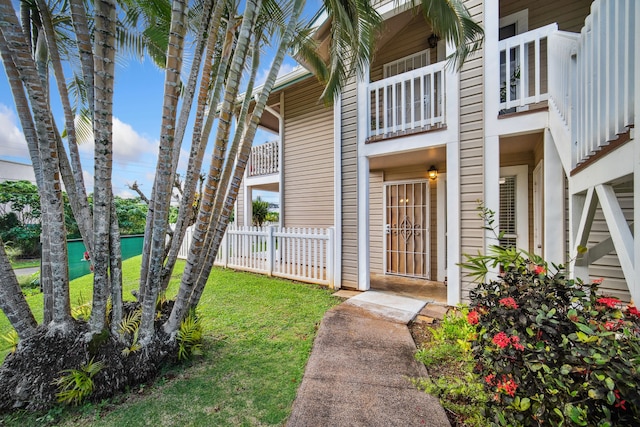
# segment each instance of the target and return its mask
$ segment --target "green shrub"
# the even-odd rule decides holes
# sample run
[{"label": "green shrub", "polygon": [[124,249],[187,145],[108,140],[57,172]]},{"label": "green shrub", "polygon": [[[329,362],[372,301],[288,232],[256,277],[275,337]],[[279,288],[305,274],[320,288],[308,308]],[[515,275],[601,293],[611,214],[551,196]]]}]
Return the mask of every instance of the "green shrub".
[{"label": "green shrub", "polygon": [[197,315],[195,310],[191,310],[182,322],[179,330],[177,334],[178,352],[178,359],[183,360],[188,359],[194,356],[202,355],[202,342],[203,330],[201,320]]},{"label": "green shrub", "polygon": [[475,332],[475,327],[467,323],[468,308],[461,307],[459,311],[446,315],[440,324],[430,330],[433,340],[418,350],[415,356],[417,360],[425,364],[429,373],[429,377],[414,381],[415,385],[427,393],[439,398],[442,405],[460,424],[469,427],[485,427],[487,422],[483,415],[487,397],[478,375],[472,372],[475,364],[470,348],[470,340],[474,338]]},{"label": "green shrub", "polygon": [[473,352],[477,360],[477,372],[484,378],[485,388],[493,398],[488,401],[488,412],[498,425],[550,425],[587,426],[640,425],[640,395],[637,388],[640,383],[640,330],[639,313],[635,307],[623,307],[618,299],[603,297],[598,292],[598,283],[587,284],[568,279],[561,265],[554,274],[548,273],[548,265],[529,253],[494,246],[490,255],[470,258],[467,267],[482,264],[501,265],[503,271],[497,279],[481,284],[470,293],[471,309],[467,317],[469,323],[476,326],[478,334],[473,344]]},{"label": "green shrub", "polygon": [[92,394],[94,387],[93,377],[105,367],[104,362],[94,362],[92,358],[87,364],[77,369],[70,369],[63,371],[64,375],[59,378],[55,382],[59,390],[57,397],[60,403],[77,405]]}]

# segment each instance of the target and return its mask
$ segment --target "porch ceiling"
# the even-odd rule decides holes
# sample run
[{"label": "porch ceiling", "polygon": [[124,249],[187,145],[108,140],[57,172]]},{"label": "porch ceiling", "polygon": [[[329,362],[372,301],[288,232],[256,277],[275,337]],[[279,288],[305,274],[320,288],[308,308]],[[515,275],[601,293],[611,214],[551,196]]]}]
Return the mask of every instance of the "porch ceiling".
[{"label": "porch ceiling", "polygon": [[370,158],[370,170],[376,170],[415,165],[419,164],[424,165],[426,170],[433,164],[440,164],[446,162],[446,151],[445,147],[435,147],[422,150],[390,154],[390,155],[374,157]]},{"label": "porch ceiling", "polygon": [[424,21],[424,19],[417,9],[413,9],[401,13],[394,16],[384,22],[383,26],[378,39],[378,50],[382,50],[387,43],[391,40],[412,21]]},{"label": "porch ceiling", "polygon": [[504,155],[507,154],[512,154],[530,151],[534,151],[537,144],[542,142],[544,137],[543,133],[536,133],[532,134],[504,137],[500,137],[500,154]]}]

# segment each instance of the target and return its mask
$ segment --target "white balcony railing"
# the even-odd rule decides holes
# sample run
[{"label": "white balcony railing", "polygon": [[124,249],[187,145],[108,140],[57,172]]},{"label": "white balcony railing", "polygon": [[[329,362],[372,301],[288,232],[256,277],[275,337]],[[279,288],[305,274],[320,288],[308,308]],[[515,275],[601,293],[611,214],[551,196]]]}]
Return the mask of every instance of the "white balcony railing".
[{"label": "white balcony railing", "polygon": [[369,133],[368,137],[380,137],[389,136],[421,130],[425,130],[445,123],[444,90],[445,86],[444,71],[445,61],[371,83],[368,88],[370,99],[368,117],[370,117]]},{"label": "white balcony railing", "polygon": [[252,147],[251,151],[250,160],[248,167],[248,176],[253,177],[279,173],[279,152],[278,141],[272,141],[256,146]]},{"label": "white balcony railing", "polygon": [[574,165],[582,162],[622,134],[626,133],[634,122],[634,98],[636,78],[634,63],[638,46],[634,46],[636,35],[635,8],[640,7],[635,0],[600,1],[592,3],[591,13],[586,19],[580,35],[576,55],[575,96],[574,111],[576,122],[574,139],[577,143],[574,153]]},{"label": "white balcony railing", "polygon": [[547,51],[549,35],[558,29],[555,23],[499,41],[500,65],[500,103],[499,107],[501,111],[517,108],[544,101],[548,99],[548,75],[547,71],[548,57]]}]

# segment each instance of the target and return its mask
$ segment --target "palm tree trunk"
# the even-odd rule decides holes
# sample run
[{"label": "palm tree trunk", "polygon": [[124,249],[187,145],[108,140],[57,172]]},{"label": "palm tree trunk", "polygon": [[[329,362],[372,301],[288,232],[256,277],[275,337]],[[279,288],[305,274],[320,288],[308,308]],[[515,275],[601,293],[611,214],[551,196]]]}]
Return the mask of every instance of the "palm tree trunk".
[{"label": "palm tree trunk", "polygon": [[113,336],[118,336],[120,323],[122,319],[123,315],[122,275],[122,264],[121,245],[119,227],[114,204],[112,202],[111,209],[110,246],[110,259],[111,297],[112,305],[110,329]]},{"label": "palm tree trunk", "polygon": [[5,251],[4,244],[0,238],[0,308],[5,314],[20,338],[25,339],[34,333],[37,323],[23,294]]},{"label": "palm tree trunk", "polygon": [[39,189],[42,204],[47,207],[43,213],[43,220],[47,226],[42,228],[47,232],[45,240],[51,255],[51,275],[54,298],[53,322],[64,329],[70,318],[70,305],[68,289],[68,274],[66,236],[60,179],[58,173],[56,140],[53,123],[51,121],[51,110],[35,64],[29,53],[29,48],[25,42],[26,38],[22,31],[9,0],[0,0],[0,30],[8,46],[8,52],[19,73],[21,78],[25,85],[31,105],[38,141],[39,155],[43,177],[43,187]]},{"label": "palm tree trunk", "polygon": [[[70,0],[71,17],[77,44],[83,76],[86,87],[93,88],[94,82],[94,61],[88,22],[84,5],[82,0]],[[87,94],[89,109],[93,113],[94,99],[94,94],[92,90],[88,90]]]},{"label": "palm tree trunk", "polygon": [[220,211],[224,203],[227,191],[229,180],[234,169],[233,165],[237,155],[239,146],[245,131],[246,120],[244,120],[249,110],[249,106],[253,100],[252,96],[255,80],[259,66],[260,53],[259,38],[256,33],[252,45],[251,72],[242,104],[236,125],[234,138],[227,156],[227,162],[219,183],[219,188],[214,199],[213,216],[208,228],[205,244],[204,257],[201,257],[203,261],[199,267],[195,277],[200,277],[203,270],[207,270],[207,266],[210,262],[212,266],[218,253],[212,253],[211,248],[213,239],[212,237],[216,230],[220,215]]},{"label": "palm tree trunk", "polygon": [[111,221],[112,197],[112,128],[115,45],[116,17],[116,5],[114,0],[96,0],[95,5],[95,28],[94,77],[94,113],[95,167],[94,204],[93,208],[94,224],[94,252],[91,257],[94,264],[94,278],[92,311],[89,323],[91,333],[98,333],[104,329],[106,320],[106,310],[110,284],[109,277],[109,244]]},{"label": "palm tree trunk", "polygon": [[40,12],[42,25],[48,48],[50,60],[58,88],[63,109],[68,143],[72,154],[72,161],[76,163],[75,168],[71,168],[64,146],[60,143],[58,147],[62,175],[74,216],[77,221],[82,238],[89,253],[93,255],[92,217],[87,199],[77,147],[74,116],[71,106],[62,64],[50,12],[48,6],[44,0],[36,0]]},{"label": "palm tree trunk", "polygon": [[[24,88],[17,69],[12,59],[11,54],[8,49],[8,44],[0,31],[0,55],[3,60],[3,64],[14,99],[18,116],[20,120],[27,144],[38,188],[43,188],[44,182],[38,148],[38,139],[29,104]],[[53,307],[53,292],[51,278],[50,274],[45,274],[44,266],[48,267],[46,271],[50,271],[50,265],[48,248],[48,244],[43,244],[43,238],[48,235],[44,228],[41,237],[43,267],[41,273],[41,286],[43,290],[44,305],[44,314],[43,319],[45,323],[49,323],[52,319]],[[43,213],[47,206],[42,206],[41,210]]]},{"label": "palm tree trunk", "polygon": [[219,214],[215,231],[212,236],[213,241],[204,265],[198,276],[198,281],[189,299],[188,308],[194,307],[198,304],[212,267],[223,236],[229,223],[229,218],[236,200],[238,192],[250,154],[253,139],[269,96],[273,88],[285,54],[289,48],[297,22],[304,7],[304,0],[295,0],[292,16],[283,35],[266,80],[252,112],[249,125],[244,135],[239,156],[236,161],[234,175],[226,195],[224,207]]},{"label": "palm tree trunk", "polygon": [[[170,248],[161,278],[162,291],[166,290],[181,246],[193,211],[193,205],[195,197],[195,191],[199,176],[207,140],[201,138],[202,132],[202,125],[211,78],[212,61],[218,37],[218,29],[225,6],[224,2],[217,2],[208,30],[210,34],[207,41],[205,62],[203,67],[195,119],[193,128],[191,149],[178,215]],[[186,122],[181,125],[186,126]]]},{"label": "palm tree trunk", "polygon": [[177,330],[186,311],[188,300],[196,280],[197,267],[203,252],[206,231],[211,220],[212,207],[222,166],[224,161],[226,147],[230,130],[232,111],[239,89],[242,72],[246,58],[249,44],[259,13],[263,0],[248,0],[246,6],[243,19],[225,89],[224,99],[218,119],[218,127],[212,160],[205,188],[201,200],[199,215],[196,223],[187,261],[176,300],[169,318],[164,324],[164,328],[167,333],[173,333]]},{"label": "palm tree trunk", "polygon": [[163,114],[158,161],[154,186],[154,194],[151,200],[153,206],[152,239],[148,264],[148,270],[142,303],[143,307],[140,328],[139,341],[141,345],[148,345],[152,340],[154,333],[155,307],[160,287],[160,275],[162,266],[169,209],[173,185],[171,169],[173,152],[173,142],[175,134],[176,113],[179,96],[180,73],[182,66],[182,57],[186,27],[186,14],[187,2],[183,0],[173,0],[172,5],[172,15],[168,49],[165,79],[165,90],[163,106]]}]

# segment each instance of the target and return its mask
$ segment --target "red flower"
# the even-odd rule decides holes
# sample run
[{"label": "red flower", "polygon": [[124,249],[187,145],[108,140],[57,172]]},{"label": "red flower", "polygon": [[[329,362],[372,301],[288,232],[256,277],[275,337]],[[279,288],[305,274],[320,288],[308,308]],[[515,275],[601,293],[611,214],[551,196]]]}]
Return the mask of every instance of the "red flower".
[{"label": "red flower", "polygon": [[478,324],[479,322],[479,313],[474,310],[472,311],[470,311],[467,315],[467,320],[469,324],[474,325]]},{"label": "red flower", "polygon": [[516,309],[519,307],[518,306],[515,300],[511,297],[507,297],[499,300],[499,304],[508,308]]},{"label": "red flower", "polygon": [[537,275],[541,274],[545,274],[546,273],[546,269],[545,267],[540,265],[536,265],[533,270],[533,273]]},{"label": "red flower", "polygon": [[494,336],[492,340],[497,346],[504,349],[505,348],[511,343],[510,338],[504,332],[500,332]]},{"label": "red flower", "polygon": [[497,392],[503,392],[507,394],[512,397],[514,396],[518,386],[510,375],[507,377],[503,375],[502,377],[502,381],[498,382],[497,387]]},{"label": "red flower", "polygon": [[605,297],[600,297],[596,302],[600,304],[602,304],[610,308],[616,308],[617,304],[620,302],[617,298]]},{"label": "red flower", "polygon": [[604,279],[605,278],[600,278],[592,280],[593,285],[594,284],[598,284],[598,285],[602,283]]},{"label": "red flower", "polygon": [[628,306],[627,309],[627,315],[633,316],[638,318],[639,316],[640,318],[640,311],[634,306]]},{"label": "red flower", "polygon": [[607,329],[609,331],[613,331],[618,329],[619,323],[617,322],[607,321],[605,324],[605,329]]},{"label": "red flower", "polygon": [[517,350],[522,351],[524,351],[524,346],[521,344],[520,343],[519,337],[516,335],[514,335],[510,338],[512,346]]},{"label": "red flower", "polygon": [[491,373],[485,377],[485,382],[490,385],[493,385],[494,380],[495,376],[495,374]]},{"label": "red flower", "polygon": [[619,390],[616,389],[613,391],[615,396],[618,401],[615,405],[614,404],[615,408],[621,408],[622,410],[626,410],[625,403],[626,405],[626,400],[622,399],[620,399],[621,396]]}]

